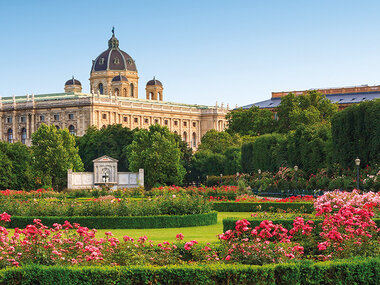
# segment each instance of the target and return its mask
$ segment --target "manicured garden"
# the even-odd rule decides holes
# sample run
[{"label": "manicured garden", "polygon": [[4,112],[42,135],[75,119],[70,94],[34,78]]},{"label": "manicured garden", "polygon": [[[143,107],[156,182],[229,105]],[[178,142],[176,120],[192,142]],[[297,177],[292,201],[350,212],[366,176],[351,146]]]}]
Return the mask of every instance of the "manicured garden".
[{"label": "manicured garden", "polygon": [[[68,208],[77,207],[83,218],[91,216],[91,209],[112,212],[124,207],[140,209],[141,205],[147,205],[147,215],[166,209],[166,215],[212,213],[212,204],[231,203],[242,205],[247,203],[263,205],[270,204],[272,208],[266,211],[256,207],[254,212],[219,212],[218,221],[215,225],[177,228],[145,229],[93,230],[69,220],[76,216],[67,216],[68,220],[47,226],[38,218],[30,224],[13,230],[8,229],[13,217],[5,211],[0,217],[5,226],[0,228],[0,268],[0,282],[16,283],[20,280],[34,280],[35,276],[47,280],[56,275],[75,276],[71,284],[79,284],[80,279],[90,276],[93,284],[101,284],[98,276],[103,276],[103,284],[116,282],[112,274],[115,267],[122,276],[128,276],[130,284],[150,282],[165,283],[161,278],[165,275],[174,284],[191,274],[210,284],[228,283],[255,284],[297,284],[303,280],[307,284],[322,280],[327,284],[335,282],[344,275],[354,282],[372,284],[378,278],[380,263],[379,227],[380,195],[376,193],[344,192],[339,191],[329,192],[315,200],[310,197],[296,197],[283,200],[264,199],[240,193],[234,201],[224,202],[211,202],[209,197],[192,193],[174,193],[161,193],[142,199],[112,198],[87,200],[27,197],[9,200],[8,196],[2,198],[1,206],[15,213],[27,215],[41,211],[44,207],[59,217],[60,212],[67,214]],[[315,206],[315,211],[309,213],[303,208],[293,206],[306,204]],[[284,209],[280,205],[294,205],[288,209]]]}]

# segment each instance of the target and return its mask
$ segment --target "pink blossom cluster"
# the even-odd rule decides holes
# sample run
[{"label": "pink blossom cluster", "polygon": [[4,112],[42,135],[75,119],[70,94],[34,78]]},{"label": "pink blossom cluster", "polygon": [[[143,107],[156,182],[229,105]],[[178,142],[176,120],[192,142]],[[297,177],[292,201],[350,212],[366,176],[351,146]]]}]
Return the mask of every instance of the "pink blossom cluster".
[{"label": "pink blossom cluster", "polygon": [[[259,226],[252,228],[249,221],[245,219],[236,222],[235,230],[229,230],[224,233],[219,235],[219,239],[226,245],[225,261],[239,261],[244,263],[257,264],[261,264],[275,262],[283,262],[289,259],[300,258],[304,252],[304,248],[297,243],[291,241],[292,236],[288,235],[288,230],[281,225],[274,224],[272,221],[266,220],[262,221]],[[312,230],[311,223],[304,223],[301,217],[290,231],[294,233],[300,230],[308,233]]]},{"label": "pink blossom cluster", "polygon": [[341,191],[337,190],[330,192],[328,192],[321,196],[315,201],[314,206],[317,212],[317,215],[320,215],[324,213],[328,213],[334,210],[337,210],[343,207],[347,206],[351,206],[357,208],[362,208],[369,204],[372,206],[380,207],[380,193],[371,192],[360,194],[360,192],[354,189],[352,192]]},{"label": "pink blossom cluster", "polygon": [[[34,263],[49,265],[57,264],[62,265],[72,265],[76,264],[91,265],[99,264],[116,265],[139,264],[143,263],[156,264],[175,264],[179,262],[183,262],[177,245],[166,241],[155,245],[145,236],[140,237],[137,241],[128,236],[124,236],[121,243],[118,238],[113,236],[112,232],[105,232],[105,238],[95,238],[96,230],[91,230],[76,223],[72,224],[66,220],[64,224],[55,223],[51,229],[42,224],[40,219],[35,219],[32,224],[28,225],[23,229],[16,228],[12,237],[6,227],[0,226],[0,267],[11,266],[18,266],[23,264]],[[184,250],[189,250],[199,243],[195,239],[183,245]],[[10,222],[10,215],[4,213],[0,215],[0,220],[4,222]],[[183,233],[177,235],[178,240],[183,240]],[[212,249],[210,248],[204,248],[204,252]]]}]

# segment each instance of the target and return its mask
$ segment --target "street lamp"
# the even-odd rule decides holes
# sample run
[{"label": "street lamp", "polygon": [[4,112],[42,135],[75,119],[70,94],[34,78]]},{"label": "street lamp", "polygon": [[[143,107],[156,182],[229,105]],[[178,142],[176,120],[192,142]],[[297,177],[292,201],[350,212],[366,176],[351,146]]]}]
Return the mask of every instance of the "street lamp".
[{"label": "street lamp", "polygon": [[262,191],[260,190],[259,190],[261,186],[261,173],[262,173],[261,169],[258,169],[259,179],[259,186],[258,184],[259,188],[258,186],[258,191]]},{"label": "street lamp", "polygon": [[359,172],[360,160],[361,159],[357,158],[356,157],[355,162],[357,169],[357,180],[356,178],[357,182],[357,190],[361,190],[359,188]]},{"label": "street lamp", "polygon": [[298,171],[298,167],[296,164],[294,167],[295,173],[296,187],[296,191],[298,191],[298,176],[297,178]]},{"label": "street lamp", "polygon": [[220,186],[222,184],[222,180],[223,174],[221,172],[220,177]]}]

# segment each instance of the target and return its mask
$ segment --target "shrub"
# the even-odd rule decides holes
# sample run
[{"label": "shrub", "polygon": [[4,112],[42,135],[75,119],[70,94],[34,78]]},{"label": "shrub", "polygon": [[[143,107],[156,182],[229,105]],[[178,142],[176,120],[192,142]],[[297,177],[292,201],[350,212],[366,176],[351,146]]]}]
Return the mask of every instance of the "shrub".
[{"label": "shrub", "polygon": [[109,217],[93,216],[89,217],[79,216],[66,216],[59,217],[37,216],[31,217],[13,216],[11,222],[7,225],[11,228],[23,228],[32,223],[35,218],[40,219],[43,224],[51,227],[56,223],[63,224],[66,220],[72,223],[77,223],[89,228],[104,229],[139,229],[162,228],[169,228],[186,227],[210,225],[217,223],[217,212],[211,212],[209,213],[181,215],[165,215],[124,217]]}]

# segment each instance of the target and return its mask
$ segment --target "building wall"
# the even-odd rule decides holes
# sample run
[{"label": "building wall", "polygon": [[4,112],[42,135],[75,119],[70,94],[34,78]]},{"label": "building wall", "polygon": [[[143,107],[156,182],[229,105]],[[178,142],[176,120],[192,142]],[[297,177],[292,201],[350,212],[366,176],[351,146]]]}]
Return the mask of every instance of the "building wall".
[{"label": "building wall", "polygon": [[[93,126],[100,128],[114,124],[120,124],[131,129],[138,127],[147,129],[152,124],[157,124],[168,127],[170,131],[177,133],[193,148],[197,148],[201,138],[208,130],[213,129],[220,131],[224,130],[226,126],[225,116],[229,110],[221,107],[204,107],[200,108],[193,105],[175,104],[143,99],[124,98],[104,95],[90,94],[60,93],[62,94],[51,94],[41,98],[16,97],[12,99],[1,100],[0,107],[0,140],[8,141],[8,130],[12,129],[13,135],[12,142],[21,141],[27,145],[31,145],[31,136],[41,124],[54,125],[62,129],[72,126],[76,135],[83,136],[88,127]],[[23,129],[25,134],[23,139]]]}]

